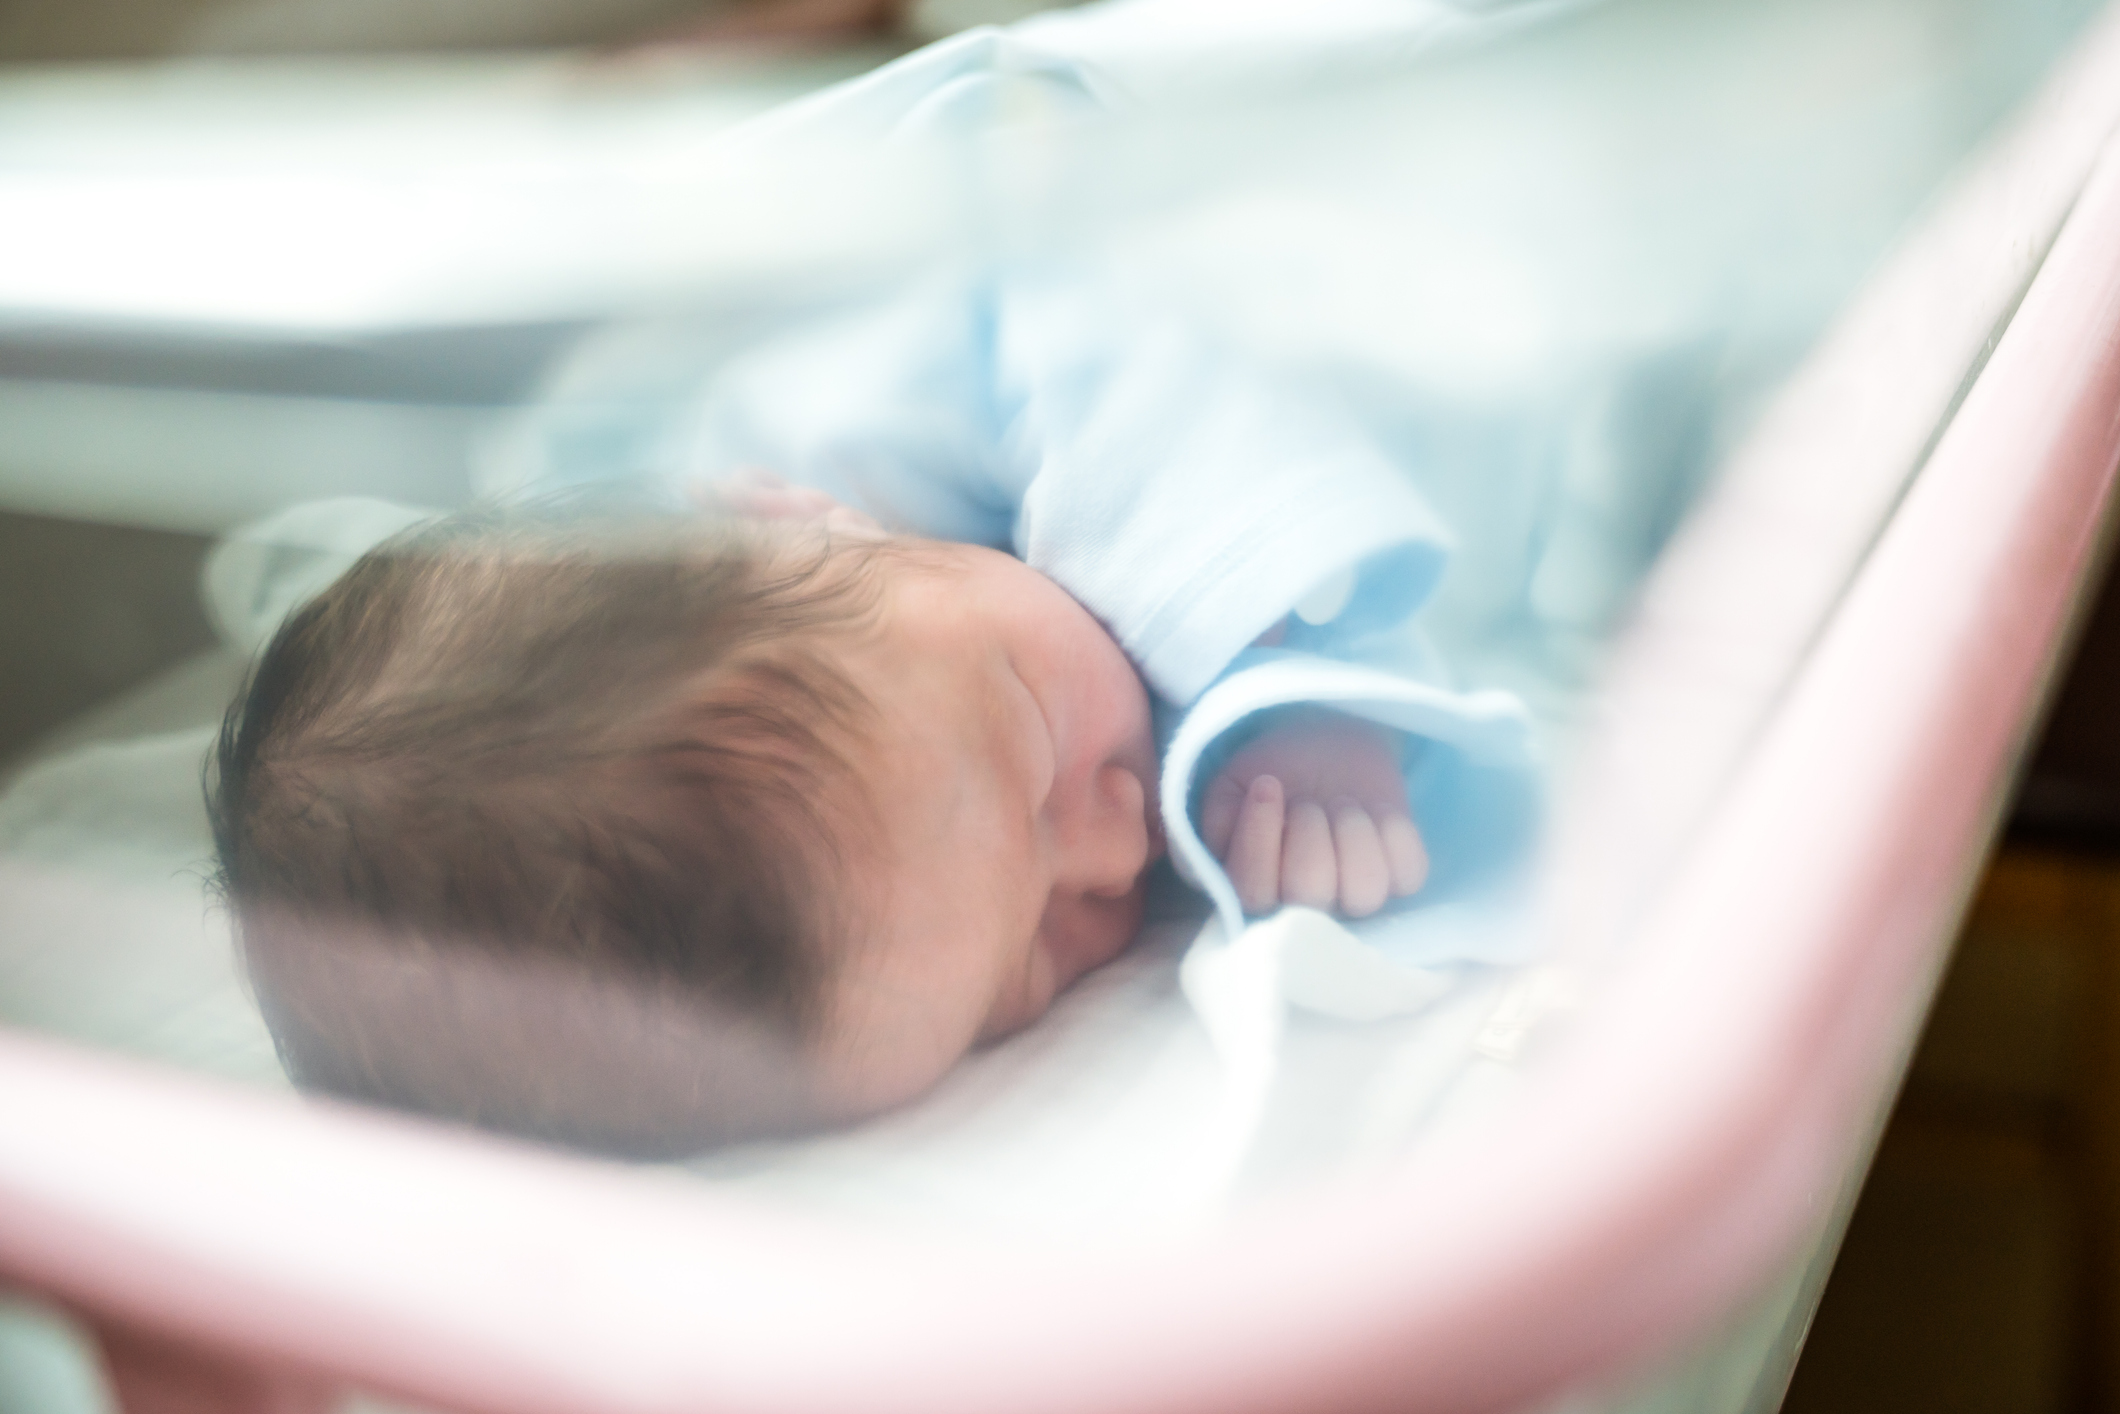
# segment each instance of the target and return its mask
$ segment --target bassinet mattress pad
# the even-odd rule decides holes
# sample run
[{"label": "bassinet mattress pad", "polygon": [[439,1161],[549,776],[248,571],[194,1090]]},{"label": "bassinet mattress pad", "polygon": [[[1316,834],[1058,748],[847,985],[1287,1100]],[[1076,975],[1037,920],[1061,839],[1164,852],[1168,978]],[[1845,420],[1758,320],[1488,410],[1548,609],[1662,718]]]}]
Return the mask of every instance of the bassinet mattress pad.
[{"label": "bassinet mattress pad", "polygon": [[[720,1150],[687,1166],[715,1184],[902,1226],[946,1226],[1032,1239],[1134,1238],[1212,1222],[1230,1201],[1322,1170],[1400,1155],[1415,1137],[1432,1143],[1508,1083],[1509,1066],[1479,1051],[1477,1039],[1508,989],[1508,968],[1466,968],[1418,995],[1418,1009],[1355,1023],[1274,1007],[1268,1025],[1209,1030],[1181,985],[1181,962],[1202,931],[1220,927],[1172,880],[1153,899],[1150,924],[1124,957],[1081,981],[1030,1031],[971,1056],[918,1104],[839,1134]],[[0,1021],[250,1083],[285,1084],[235,962],[226,917],[208,888],[211,848],[198,783],[217,705],[208,699],[134,717],[132,735],[80,745],[29,766],[0,796],[0,871],[9,883],[0,915]],[[1273,930],[1254,929],[1261,947],[1276,947]]]}]

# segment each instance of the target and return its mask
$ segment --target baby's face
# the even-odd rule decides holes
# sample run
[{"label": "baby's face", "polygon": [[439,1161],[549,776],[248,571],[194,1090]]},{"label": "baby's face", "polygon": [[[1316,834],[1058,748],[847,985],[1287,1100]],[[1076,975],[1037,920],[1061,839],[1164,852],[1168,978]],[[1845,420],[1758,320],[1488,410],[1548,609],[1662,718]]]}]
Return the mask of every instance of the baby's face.
[{"label": "baby's face", "polygon": [[1149,697],[1124,653],[1091,615],[1051,581],[1006,554],[938,542],[877,563],[884,578],[877,630],[848,648],[847,667],[875,707],[876,721],[854,763],[874,807],[876,837],[843,841],[852,898],[845,900],[855,938],[831,985],[818,1071],[830,1104],[850,1116],[887,1108],[924,1091],[972,1046],[1027,1026],[1074,978],[1117,955],[1140,925],[1145,870],[1162,851]]}]

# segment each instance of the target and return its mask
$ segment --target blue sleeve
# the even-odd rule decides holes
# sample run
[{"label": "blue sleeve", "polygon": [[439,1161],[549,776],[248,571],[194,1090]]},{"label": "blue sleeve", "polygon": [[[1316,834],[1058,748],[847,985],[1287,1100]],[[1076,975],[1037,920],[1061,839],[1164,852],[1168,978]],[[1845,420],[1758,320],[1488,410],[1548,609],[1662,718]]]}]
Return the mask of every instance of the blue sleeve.
[{"label": "blue sleeve", "polygon": [[696,418],[686,463],[690,476],[713,482],[747,467],[760,467],[866,512],[893,531],[1007,549],[1024,489],[1001,452],[990,389],[991,300],[979,289],[951,285],[799,330],[738,357],[717,373]]},{"label": "blue sleeve", "polygon": [[738,358],[718,375],[703,407],[688,465],[709,480],[754,464],[826,492],[903,533],[1010,548],[1074,595],[1109,629],[1163,699],[1187,704],[1303,596],[1337,574],[1360,574],[1359,612],[1381,628],[1407,619],[1432,592],[1449,554],[1450,537],[1406,474],[1327,395],[1266,376],[1180,319],[1121,300],[1094,278],[1053,273],[938,288],[780,340]]},{"label": "blue sleeve", "polygon": [[1449,555],[1450,538],[1406,474],[1325,394],[1267,376],[1178,318],[1127,305],[1092,282],[1054,277],[1014,281],[997,297],[994,337],[994,412],[1011,483],[1025,488],[1013,543],[1020,556],[1069,590],[1105,623],[1162,697],[1180,704],[1194,700],[1248,644],[1284,617],[1298,600],[1336,574],[1359,570],[1363,610],[1380,624],[1404,620],[1430,595]]}]

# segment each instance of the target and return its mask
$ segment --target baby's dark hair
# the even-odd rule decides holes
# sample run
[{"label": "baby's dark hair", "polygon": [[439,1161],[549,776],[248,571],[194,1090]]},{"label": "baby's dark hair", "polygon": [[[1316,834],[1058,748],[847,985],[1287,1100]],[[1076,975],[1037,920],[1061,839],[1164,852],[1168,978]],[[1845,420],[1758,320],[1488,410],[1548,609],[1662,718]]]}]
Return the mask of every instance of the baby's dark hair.
[{"label": "baby's dark hair", "polygon": [[453,515],[385,542],[281,627],[225,719],[207,781],[223,893],[233,912],[244,963],[289,1074],[305,1088],[612,1152],[663,1156],[818,1122],[803,1063],[846,923],[833,912],[836,834],[866,807],[845,762],[867,719],[863,695],[818,647],[859,626],[873,604],[866,574],[727,523],[575,499]]}]

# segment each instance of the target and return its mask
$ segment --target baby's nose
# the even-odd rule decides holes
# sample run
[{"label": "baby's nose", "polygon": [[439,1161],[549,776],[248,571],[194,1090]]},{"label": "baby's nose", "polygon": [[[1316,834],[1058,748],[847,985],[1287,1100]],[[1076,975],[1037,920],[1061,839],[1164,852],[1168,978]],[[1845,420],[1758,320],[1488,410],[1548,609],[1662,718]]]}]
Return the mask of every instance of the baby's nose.
[{"label": "baby's nose", "polygon": [[1117,898],[1130,893],[1153,855],[1146,789],[1137,775],[1122,766],[1107,764],[1093,771],[1056,825],[1058,852],[1054,870],[1054,887],[1094,897]]}]

